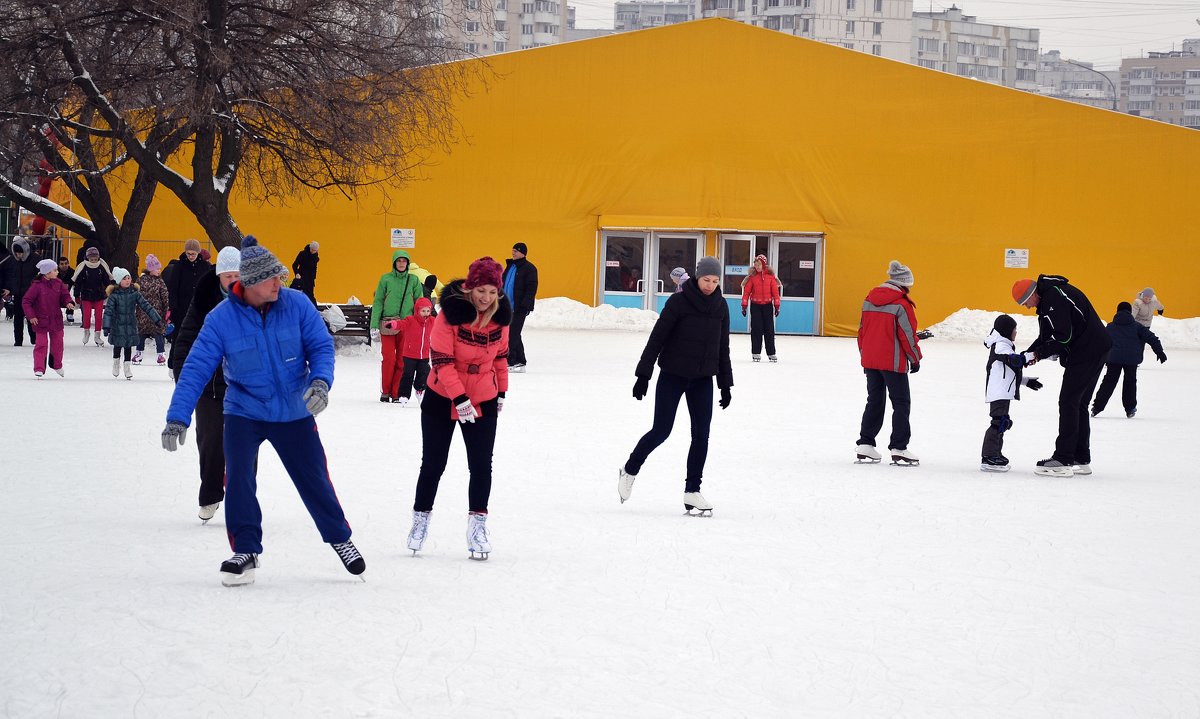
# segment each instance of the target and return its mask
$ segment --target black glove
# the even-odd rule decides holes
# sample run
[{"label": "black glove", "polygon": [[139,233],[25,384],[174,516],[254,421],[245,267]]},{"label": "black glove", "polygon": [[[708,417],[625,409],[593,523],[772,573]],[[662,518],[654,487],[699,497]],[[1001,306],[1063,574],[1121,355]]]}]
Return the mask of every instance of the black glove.
[{"label": "black glove", "polygon": [[910,373],[915,373],[919,372],[920,368],[920,364],[918,363],[913,363],[910,368]]},{"label": "black glove", "polygon": [[915,333],[915,336],[920,340],[925,340],[934,337],[933,333],[927,329],[925,330],[921,330]]},{"label": "black glove", "polygon": [[742,307],[742,311],[741,312],[743,317],[746,317],[747,315],[747,309],[746,307]]},{"label": "black glove", "polygon": [[638,377],[635,383],[632,394],[636,400],[642,400],[647,393],[648,392],[649,378],[642,377]]},{"label": "black glove", "polygon": [[106,328],[104,328],[102,332],[103,336],[107,338],[110,334],[110,329]]},{"label": "black glove", "polygon": [[1164,354],[1157,355],[1157,358],[1160,363],[1164,363],[1167,361],[1167,357],[1164,352]]},{"label": "black glove", "polygon": [[720,391],[720,396],[719,405],[721,409],[726,409],[731,402],[731,393],[729,388],[722,388]]},{"label": "black glove", "polygon": [[1026,386],[1030,389],[1036,391],[1040,390],[1044,385],[1036,378],[1028,378],[1026,382]]},{"label": "black glove", "polygon": [[1159,316],[1163,316],[1165,311],[1165,309],[1161,309],[1157,311],[1157,312]]},{"label": "black glove", "polygon": [[774,310],[774,315],[776,318],[778,317],[780,312],[780,308],[778,307],[777,306]]}]

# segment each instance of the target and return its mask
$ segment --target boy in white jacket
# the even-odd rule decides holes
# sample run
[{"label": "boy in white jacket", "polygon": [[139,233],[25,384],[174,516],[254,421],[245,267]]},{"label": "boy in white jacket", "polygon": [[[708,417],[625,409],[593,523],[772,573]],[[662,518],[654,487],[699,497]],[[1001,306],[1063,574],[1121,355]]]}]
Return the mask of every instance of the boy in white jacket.
[{"label": "boy in white jacket", "polygon": [[984,346],[990,350],[985,372],[987,376],[985,401],[989,402],[991,422],[983,438],[981,471],[1005,472],[1009,470],[1009,461],[1002,453],[1004,433],[1014,425],[1009,414],[1011,400],[1020,400],[1019,393],[1022,384],[1035,391],[1044,386],[1034,377],[1023,377],[1023,368],[1036,362],[1036,356],[1032,353],[1019,354],[1015,349],[1016,319],[1003,313],[995,320],[992,332],[984,339]]}]

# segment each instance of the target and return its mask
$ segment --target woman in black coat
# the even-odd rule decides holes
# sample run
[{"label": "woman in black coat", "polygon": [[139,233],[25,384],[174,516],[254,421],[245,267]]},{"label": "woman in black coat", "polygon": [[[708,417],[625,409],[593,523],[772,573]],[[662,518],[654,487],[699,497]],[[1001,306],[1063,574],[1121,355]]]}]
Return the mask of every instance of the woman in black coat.
[{"label": "woman in black coat", "polygon": [[687,458],[684,503],[687,512],[708,516],[714,507],[699,492],[708,448],[709,430],[712,418],[713,376],[720,390],[722,410],[730,405],[733,382],[729,350],[729,311],[720,288],[722,271],[719,261],[712,257],[704,257],[698,262],[694,276],[683,284],[683,290],[669,297],[647,343],[637,367],[633,396],[639,401],[646,395],[656,359],[660,369],[656,390],[653,427],[639,441],[626,463],[619,469],[618,490],[622,503],[629,499],[638,472],[652,451],[670,436],[680,399],[686,397],[691,424],[691,444]]}]

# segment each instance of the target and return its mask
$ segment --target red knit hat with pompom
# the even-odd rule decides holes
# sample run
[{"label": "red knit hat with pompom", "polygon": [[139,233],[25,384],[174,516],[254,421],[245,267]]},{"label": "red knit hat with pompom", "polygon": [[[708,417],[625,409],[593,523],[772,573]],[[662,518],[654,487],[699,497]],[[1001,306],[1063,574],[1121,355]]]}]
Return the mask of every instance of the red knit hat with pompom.
[{"label": "red knit hat with pompom", "polygon": [[480,258],[471,263],[465,284],[465,289],[471,289],[484,285],[491,285],[501,289],[503,269],[499,263],[489,256]]}]

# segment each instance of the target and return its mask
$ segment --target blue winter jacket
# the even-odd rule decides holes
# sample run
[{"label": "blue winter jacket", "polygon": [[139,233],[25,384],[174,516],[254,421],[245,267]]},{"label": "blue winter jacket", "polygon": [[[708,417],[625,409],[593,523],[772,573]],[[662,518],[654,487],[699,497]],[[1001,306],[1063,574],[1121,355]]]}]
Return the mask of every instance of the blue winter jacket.
[{"label": "blue winter jacket", "polygon": [[1166,358],[1160,339],[1148,328],[1137,322],[1130,311],[1118,311],[1106,329],[1112,341],[1112,347],[1107,362],[1111,364],[1130,365],[1142,364],[1145,344],[1149,344],[1157,357]]},{"label": "blue winter jacket", "polygon": [[326,326],[311,301],[299,291],[282,287],[277,301],[271,304],[265,315],[242,300],[241,287],[238,283],[228,297],[209,312],[185,362],[168,410],[167,419],[189,425],[192,413],[201,393],[218,366],[222,366],[228,387],[224,402],[224,413],[255,420],[274,422],[292,422],[311,415],[302,396],[313,380],[322,379],[332,388],[334,369],[334,344]]}]

